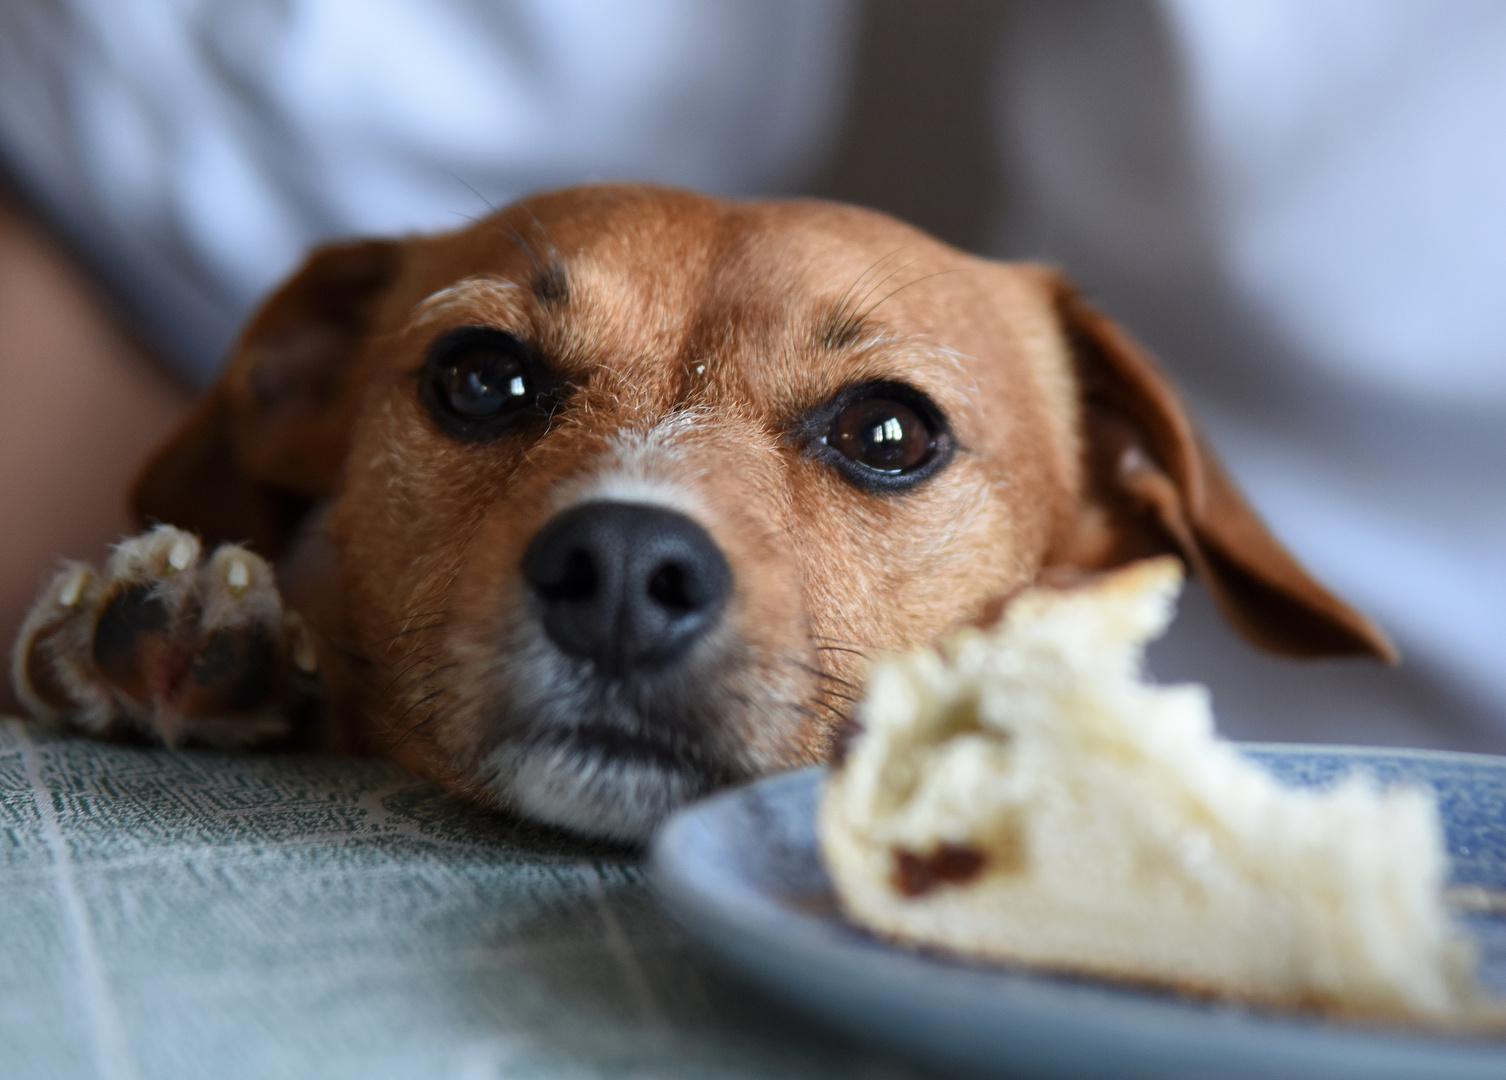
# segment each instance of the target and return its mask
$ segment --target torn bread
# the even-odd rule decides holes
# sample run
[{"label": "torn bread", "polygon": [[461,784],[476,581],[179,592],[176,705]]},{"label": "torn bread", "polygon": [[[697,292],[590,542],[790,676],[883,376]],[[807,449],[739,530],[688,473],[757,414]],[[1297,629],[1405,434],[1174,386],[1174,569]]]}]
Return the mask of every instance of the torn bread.
[{"label": "torn bread", "polygon": [[1501,1017],[1471,977],[1471,949],[1453,930],[1441,895],[1447,868],[1438,813],[1430,790],[1382,788],[1362,774],[1323,791],[1286,788],[1215,735],[1206,688],[1158,685],[1142,682],[1142,645],[1166,628],[1182,578],[1177,561],[1157,558],[1068,590],[1033,589],[1014,599],[997,628],[960,634],[941,647],[877,663],[861,711],[861,728],[827,782],[818,818],[822,853],[846,914],[884,937],[974,957],[1147,983],[1274,1007],[1315,1008],[1336,1014],[1475,1026]]}]

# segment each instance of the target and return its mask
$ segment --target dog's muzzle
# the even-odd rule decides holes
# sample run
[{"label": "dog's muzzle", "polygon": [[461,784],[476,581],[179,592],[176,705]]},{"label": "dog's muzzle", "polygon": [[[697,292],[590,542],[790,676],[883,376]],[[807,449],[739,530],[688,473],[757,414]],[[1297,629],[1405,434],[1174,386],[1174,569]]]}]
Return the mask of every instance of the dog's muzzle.
[{"label": "dog's muzzle", "polygon": [[609,501],[578,504],[555,517],[537,534],[525,553],[521,570],[543,628],[555,645],[567,655],[591,661],[600,677],[618,679],[665,668],[681,658],[697,640],[714,626],[729,596],[732,577],[727,561],[709,534],[688,516],[659,506]]},{"label": "dog's muzzle", "polygon": [[666,814],[689,799],[739,778],[746,770],[727,754],[728,740],[720,719],[726,696],[723,678],[730,657],[725,614],[733,592],[733,574],[726,558],[709,533],[688,516],[660,505],[598,499],[570,507],[546,523],[526,548],[520,569],[530,633],[506,661],[510,668],[503,727],[508,733],[488,758],[496,780],[510,802],[534,818],[589,834],[641,841]]}]

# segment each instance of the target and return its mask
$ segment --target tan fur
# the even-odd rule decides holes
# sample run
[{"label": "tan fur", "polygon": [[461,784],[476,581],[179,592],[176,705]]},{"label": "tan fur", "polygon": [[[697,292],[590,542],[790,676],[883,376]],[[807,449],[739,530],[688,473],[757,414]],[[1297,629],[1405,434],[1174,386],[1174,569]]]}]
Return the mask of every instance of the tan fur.
[{"label": "tan fur", "polygon": [[[330,500],[305,546],[323,547],[311,588],[285,589],[314,624],[337,718],[328,746],[383,754],[482,799],[494,797],[482,764],[497,737],[496,711],[519,692],[509,651],[529,646],[517,571],[524,547],[551,515],[585,490],[666,492],[712,535],[735,572],[734,598],[716,633],[736,663],[722,665],[716,747],[733,778],[822,759],[870,653],[927,643],[1058,564],[1105,566],[1154,550],[1176,550],[1208,577],[1240,625],[1263,645],[1299,652],[1390,652],[1383,636],[1310,579],[1263,531],[1203,449],[1161,375],[1049,269],[975,259],[877,213],[811,201],[736,203],[659,188],[602,186],[538,196],[453,235],[343,245],[318,253],[254,318],[218,386],[143,474],[136,501],[141,514],[285,555],[311,502]],[[551,360],[574,387],[543,433],[469,445],[439,430],[418,402],[415,375],[432,340],[450,328],[480,324],[509,330]],[[959,450],[945,470],[903,495],[863,492],[809,454],[793,430],[800,416],[850,384],[875,377],[905,382],[929,395],[949,419]]]}]

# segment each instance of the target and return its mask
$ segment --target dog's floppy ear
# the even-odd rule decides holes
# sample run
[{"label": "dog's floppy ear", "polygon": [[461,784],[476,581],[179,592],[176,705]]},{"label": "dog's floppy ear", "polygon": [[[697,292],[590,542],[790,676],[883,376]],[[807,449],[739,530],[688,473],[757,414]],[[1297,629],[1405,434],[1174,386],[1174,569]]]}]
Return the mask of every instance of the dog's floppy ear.
[{"label": "dog's floppy ear", "polygon": [[1204,582],[1231,623],[1251,642],[1272,652],[1305,657],[1370,654],[1394,663],[1397,651],[1381,629],[1319,584],[1269,532],[1224,471],[1190,420],[1169,380],[1145,351],[1109,319],[1089,306],[1061,277],[1052,278],[1056,307],[1074,355],[1082,408],[1087,493],[1075,536],[1058,561],[1096,569],[1167,550],[1177,551]]},{"label": "dog's floppy ear", "polygon": [[263,555],[278,555],[310,504],[331,492],[344,453],[356,394],[350,383],[353,359],[372,320],[380,296],[396,277],[403,257],[401,242],[359,241],[321,248],[265,303],[246,326],[222,377],[139,475],[132,506],[143,521],[161,521],[198,532],[207,542],[250,540]]}]

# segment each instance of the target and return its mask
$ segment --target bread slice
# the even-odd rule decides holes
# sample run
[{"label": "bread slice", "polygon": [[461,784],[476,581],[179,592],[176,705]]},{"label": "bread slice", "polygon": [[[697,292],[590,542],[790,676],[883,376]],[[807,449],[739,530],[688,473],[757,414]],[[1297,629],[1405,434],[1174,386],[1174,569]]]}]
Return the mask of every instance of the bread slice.
[{"label": "bread slice", "polygon": [[823,856],[847,916],[883,936],[973,957],[1141,982],[1269,1006],[1467,1026],[1498,1021],[1501,1013],[1471,978],[1471,950],[1451,927],[1442,896],[1447,864],[1432,791],[1386,788],[1359,774],[1323,791],[1286,788],[1215,735],[1207,690],[1199,685],[1159,686],[1141,681],[1143,644],[1165,630],[1181,581],[1180,564],[1169,558],[1141,562],[1071,590],[1031,589],[1012,602],[997,628],[963,632],[940,647],[877,663],[860,713],[861,727],[826,783],[818,820]]}]

